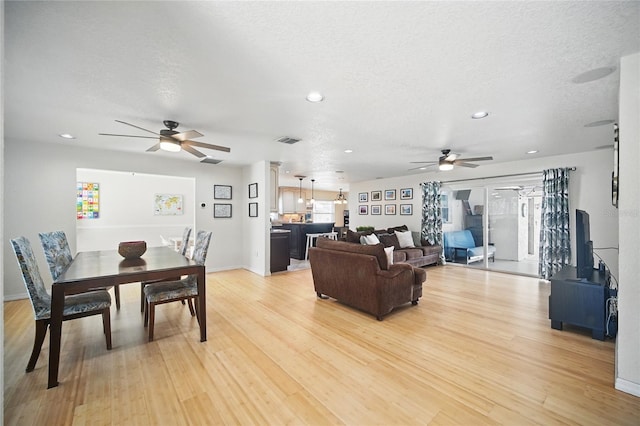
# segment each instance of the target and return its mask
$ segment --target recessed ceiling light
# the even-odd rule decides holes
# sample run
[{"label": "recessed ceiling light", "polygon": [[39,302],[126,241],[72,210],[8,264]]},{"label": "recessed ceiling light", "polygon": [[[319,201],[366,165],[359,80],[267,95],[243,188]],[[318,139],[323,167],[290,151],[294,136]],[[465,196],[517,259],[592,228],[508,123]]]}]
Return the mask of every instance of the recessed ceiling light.
[{"label": "recessed ceiling light", "polygon": [[606,119],[608,120],[602,120],[589,123],[584,125],[584,127],[596,127],[606,125],[613,124],[615,121],[611,119]]},{"label": "recessed ceiling light", "polygon": [[471,118],[474,119],[481,119],[486,117],[490,114],[488,112],[484,111],[480,111],[471,115]]},{"label": "recessed ceiling light", "polygon": [[534,154],[538,152],[538,150],[529,150],[531,151],[527,151],[526,154]]},{"label": "recessed ceiling light", "polygon": [[347,149],[343,151],[346,153],[351,153],[354,151],[350,149]]},{"label": "recessed ceiling light", "polygon": [[324,98],[322,94],[318,92],[312,91],[306,96],[306,100],[310,102],[319,102],[323,101]]},{"label": "recessed ceiling light", "polygon": [[59,134],[59,138],[60,137],[67,139],[75,139],[75,136],[72,135],[67,133],[62,133],[64,134]]},{"label": "recessed ceiling light", "polygon": [[579,84],[594,81],[600,79],[609,75],[613,73],[616,69],[615,67],[602,67],[585,72],[575,77],[571,81],[574,83]]}]

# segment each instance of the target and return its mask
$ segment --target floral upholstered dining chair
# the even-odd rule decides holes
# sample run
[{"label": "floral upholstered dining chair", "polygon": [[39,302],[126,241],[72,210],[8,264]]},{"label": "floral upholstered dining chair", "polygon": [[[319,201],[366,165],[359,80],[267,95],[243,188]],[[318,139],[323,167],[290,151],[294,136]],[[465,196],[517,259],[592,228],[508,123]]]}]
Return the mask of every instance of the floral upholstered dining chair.
[{"label": "floral upholstered dining chair", "polygon": [[[51,297],[45,287],[29,240],[23,236],[10,240],[21,270],[22,276],[34,311],[35,321],[35,335],[33,349],[26,369],[27,373],[34,370],[50,322],[51,308]],[[110,313],[111,298],[107,290],[98,290],[89,292],[66,296],[64,304],[63,320],[67,320],[101,314],[103,321],[103,331],[105,335],[107,350],[111,349],[111,336]]]},{"label": "floral upholstered dining chair", "polygon": [[[41,243],[51,274],[53,281],[56,281],[59,276],[65,271],[73,259],[68,240],[64,231],[51,231],[53,232],[38,233]],[[119,286],[115,284],[114,289],[116,304],[116,308],[120,310],[120,297]]]},{"label": "floral upholstered dining chair", "polygon": [[[198,297],[197,275],[188,275],[185,278],[173,281],[166,281],[151,283],[147,284],[143,289],[145,297],[145,317],[144,321],[145,325],[149,327],[149,341],[153,341],[155,316],[155,305],[178,301],[188,300],[190,302]],[[194,252],[192,260],[201,265],[205,264],[212,233],[208,231],[199,231],[197,234]],[[200,322],[198,308],[198,303],[195,303],[195,314]],[[194,313],[192,310],[191,314],[193,317]]]}]

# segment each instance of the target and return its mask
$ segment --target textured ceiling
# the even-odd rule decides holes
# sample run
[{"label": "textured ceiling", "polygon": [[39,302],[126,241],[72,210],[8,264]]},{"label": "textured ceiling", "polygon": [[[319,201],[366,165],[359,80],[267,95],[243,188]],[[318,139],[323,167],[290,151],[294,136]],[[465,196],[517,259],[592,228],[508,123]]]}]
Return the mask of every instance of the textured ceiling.
[{"label": "textured ceiling", "polygon": [[[523,159],[527,150],[539,149],[538,157],[593,150],[612,143],[612,126],[584,127],[593,121],[617,119],[619,57],[640,51],[640,2],[545,2],[57,2],[6,1],[5,10],[5,143],[28,141],[73,145],[143,153],[153,140],[101,136],[97,133],[145,134],[116,122],[116,118],[157,132],[166,118],[182,123],[178,130],[196,129],[205,135],[197,141],[231,147],[231,153],[203,150],[226,165],[242,165],[264,160],[282,162],[282,170],[315,178],[317,189],[336,189],[361,180],[424,173],[409,162],[436,160],[441,149],[449,148],[463,157],[494,156],[494,163]],[[617,67],[615,72],[601,80],[580,84],[570,82],[577,75],[601,67]],[[309,90],[320,90],[326,97],[323,103],[311,104],[304,99]],[[147,156],[173,156],[178,161],[199,161],[185,152],[171,154],[158,151]],[[294,146],[273,141],[284,135],[303,140]],[[473,121],[469,116],[480,109],[491,112],[487,119]],[[69,142],[56,136],[68,132],[78,138]],[[297,186],[297,179],[282,176],[281,182]]]}]

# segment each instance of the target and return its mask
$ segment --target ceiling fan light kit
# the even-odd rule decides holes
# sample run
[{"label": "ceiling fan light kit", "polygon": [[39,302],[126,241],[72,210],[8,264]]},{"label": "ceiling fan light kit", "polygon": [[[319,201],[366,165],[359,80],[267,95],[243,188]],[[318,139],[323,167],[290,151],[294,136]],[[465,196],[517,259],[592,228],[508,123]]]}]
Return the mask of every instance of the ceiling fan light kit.
[{"label": "ceiling fan light kit", "polygon": [[166,138],[162,138],[165,140],[161,140],[160,145],[160,149],[165,151],[172,152],[179,152],[181,149],[180,144],[174,141],[170,140]]}]

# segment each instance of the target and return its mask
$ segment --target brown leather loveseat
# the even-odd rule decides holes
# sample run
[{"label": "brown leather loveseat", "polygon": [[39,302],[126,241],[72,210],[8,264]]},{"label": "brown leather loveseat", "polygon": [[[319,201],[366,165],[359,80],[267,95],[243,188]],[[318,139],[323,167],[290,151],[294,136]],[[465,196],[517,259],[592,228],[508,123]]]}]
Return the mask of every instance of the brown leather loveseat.
[{"label": "brown leather loveseat", "polygon": [[340,241],[335,241],[325,238],[318,238],[316,247],[310,248],[309,255],[315,290],[319,297],[329,296],[343,303],[374,315],[379,321],[394,308],[410,302],[415,306],[422,295],[422,284],[426,279],[426,271],[404,263],[388,265],[387,257],[382,244],[364,245]]}]

